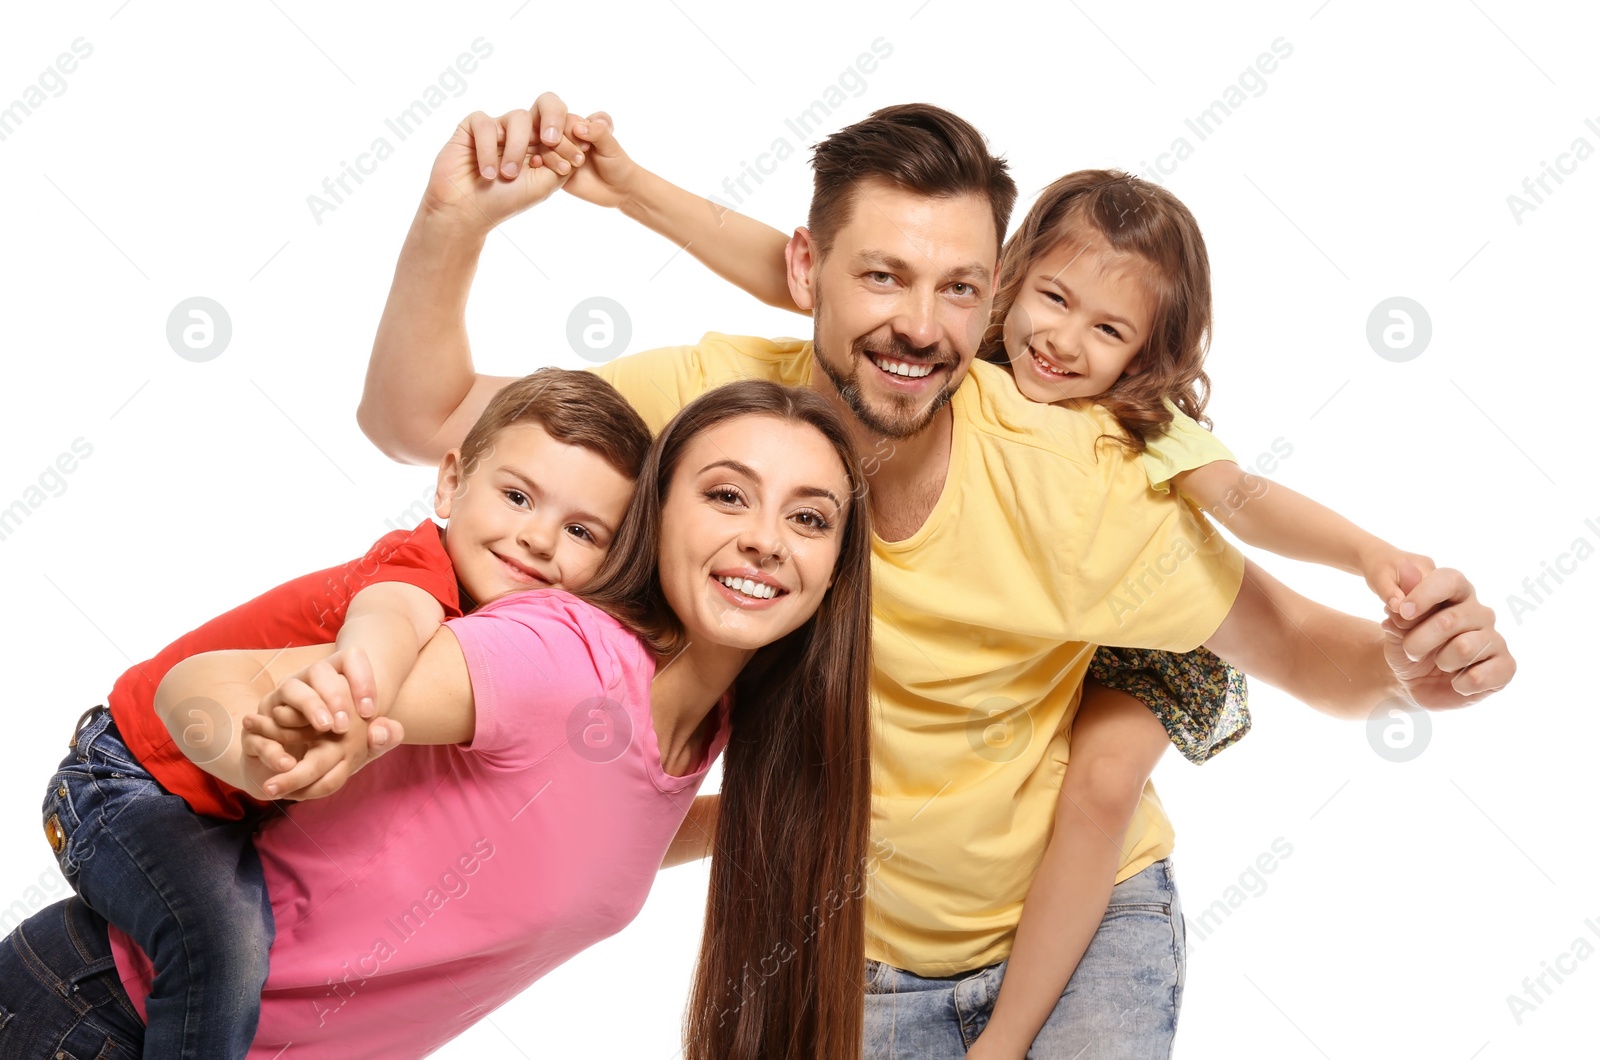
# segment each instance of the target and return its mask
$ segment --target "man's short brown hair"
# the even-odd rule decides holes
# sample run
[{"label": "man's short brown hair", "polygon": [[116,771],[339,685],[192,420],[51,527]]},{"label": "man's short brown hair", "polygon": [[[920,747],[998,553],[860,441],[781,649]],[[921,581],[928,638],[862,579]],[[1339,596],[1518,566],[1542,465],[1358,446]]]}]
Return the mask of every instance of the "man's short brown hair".
[{"label": "man's short brown hair", "polygon": [[627,478],[636,480],[652,440],[645,422],[616,388],[592,372],[546,367],[503,387],[490,402],[461,445],[461,461],[466,474],[472,474],[478,461],[492,449],[493,438],[503,429],[522,424],[537,424],[556,441],[593,451]]},{"label": "man's short brown hair", "polygon": [[982,197],[991,205],[996,233],[995,251],[997,259],[1018,191],[1004,159],[991,156],[986,140],[970,123],[943,109],[926,103],[888,106],[822,140],[813,149],[814,190],[807,225],[821,255],[828,253],[839,230],[850,218],[856,186],[863,180],[876,178],[913,193],[935,198],[970,194]]}]

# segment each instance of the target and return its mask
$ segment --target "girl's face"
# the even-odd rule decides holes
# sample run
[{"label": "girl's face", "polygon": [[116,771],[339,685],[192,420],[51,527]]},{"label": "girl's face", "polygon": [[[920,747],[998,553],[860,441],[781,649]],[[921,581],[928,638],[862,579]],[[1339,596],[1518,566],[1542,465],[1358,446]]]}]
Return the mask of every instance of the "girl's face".
[{"label": "girl's face", "polygon": [[1048,403],[1100,396],[1125,375],[1140,371],[1136,357],[1148,338],[1156,305],[1137,269],[1138,259],[1113,254],[1096,241],[1082,244],[1062,243],[1030,263],[1023,283],[1003,323],[1003,339],[1019,390],[1031,400]]},{"label": "girl's face", "polygon": [[846,468],[831,444],[817,429],[759,413],[728,420],[702,432],[687,445],[671,477],[662,510],[659,575],[665,598],[692,640],[750,651],[781,639],[813,616],[832,582],[851,498]]}]

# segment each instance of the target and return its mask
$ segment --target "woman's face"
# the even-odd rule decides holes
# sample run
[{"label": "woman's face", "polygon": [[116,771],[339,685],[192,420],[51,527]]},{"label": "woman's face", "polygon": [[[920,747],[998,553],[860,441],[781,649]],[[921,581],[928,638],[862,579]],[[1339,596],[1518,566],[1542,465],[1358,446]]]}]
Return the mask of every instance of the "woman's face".
[{"label": "woman's face", "polygon": [[662,513],[659,574],[665,597],[691,640],[750,651],[776,641],[806,622],[816,611],[832,581],[851,498],[846,468],[828,440],[817,429],[759,413],[728,420],[698,434],[686,447],[670,479]]}]

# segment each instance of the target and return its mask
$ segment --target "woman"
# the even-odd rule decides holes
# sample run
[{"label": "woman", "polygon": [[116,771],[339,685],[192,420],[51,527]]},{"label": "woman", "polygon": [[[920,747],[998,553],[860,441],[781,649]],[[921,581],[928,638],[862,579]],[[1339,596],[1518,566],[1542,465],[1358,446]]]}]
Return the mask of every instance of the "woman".
[{"label": "woman", "polygon": [[[758,381],[722,387],[688,406],[658,437],[606,565],[579,597],[548,589],[506,597],[448,625],[426,646],[391,713],[408,741],[355,776],[334,799],[296,804],[257,838],[279,927],[253,1056],[273,1057],[293,1042],[295,1056],[420,1056],[432,1051],[556,965],[632,920],[715,754],[727,750],[704,941],[685,1027],[685,1057],[842,1057],[860,1052],[862,922],[859,902],[840,902],[818,928],[817,900],[861,877],[868,822],[869,533],[856,463],[838,416],[816,395]],[[0,1057],[139,1055],[141,1025],[136,1014],[148,969],[119,936],[74,899],[40,911],[0,945]],[[280,653],[224,652],[194,658],[171,671],[160,693],[171,701],[209,695],[238,717],[254,711],[263,663],[272,683],[330,654],[323,645]]]}]

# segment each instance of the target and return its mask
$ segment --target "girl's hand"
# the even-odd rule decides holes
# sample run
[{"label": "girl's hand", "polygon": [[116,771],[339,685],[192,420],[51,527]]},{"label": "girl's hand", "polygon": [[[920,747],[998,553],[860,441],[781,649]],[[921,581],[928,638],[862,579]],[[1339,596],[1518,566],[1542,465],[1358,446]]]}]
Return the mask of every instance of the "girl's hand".
[{"label": "girl's hand", "polygon": [[1428,557],[1399,550],[1379,541],[1370,551],[1362,556],[1361,564],[1364,577],[1369,587],[1384,603],[1386,609],[1395,610],[1406,595],[1400,584],[1402,567],[1409,564],[1416,569],[1418,579],[1432,573],[1436,568],[1434,562]]},{"label": "girl's hand", "polygon": [[467,227],[484,232],[540,202],[558,189],[583,161],[583,148],[563,134],[569,123],[565,105],[552,93],[544,93],[527,110],[513,110],[495,119],[479,110],[465,117],[435,160],[423,201],[425,210],[451,216]]},{"label": "girl's hand", "polygon": [[564,190],[583,200],[600,206],[615,208],[622,207],[634,198],[634,188],[642,171],[620,146],[614,135],[614,125],[608,113],[601,111],[587,116],[570,116],[567,127],[568,135],[585,149],[587,162],[574,171],[564,186]]}]

